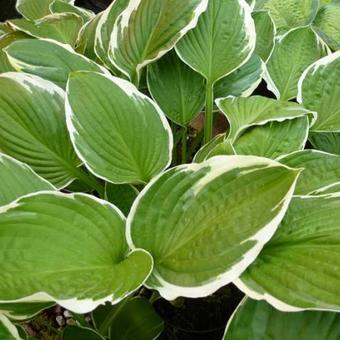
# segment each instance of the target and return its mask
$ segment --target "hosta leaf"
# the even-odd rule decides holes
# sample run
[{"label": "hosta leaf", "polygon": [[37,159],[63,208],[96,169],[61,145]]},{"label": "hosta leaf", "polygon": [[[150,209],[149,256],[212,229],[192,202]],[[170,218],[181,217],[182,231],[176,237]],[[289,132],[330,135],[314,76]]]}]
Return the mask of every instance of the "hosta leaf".
[{"label": "hosta leaf", "polygon": [[315,29],[326,42],[331,49],[336,50],[340,50],[340,19],[339,21],[340,13],[340,3],[338,4],[333,4],[326,6],[322,7],[319,11],[315,20],[313,24]]},{"label": "hosta leaf", "polygon": [[229,138],[233,141],[246,129],[252,126],[259,125],[263,125],[273,121],[278,121],[278,122],[295,118],[307,115],[309,112],[300,105],[292,102],[285,102],[259,96],[253,96],[248,98],[236,97],[230,97],[218,99],[216,101],[218,107],[226,116],[229,122],[230,126]]},{"label": "hosta leaf", "polygon": [[152,96],[159,105],[163,111],[171,120],[180,125],[185,126],[189,124],[199,113],[203,109],[205,98],[205,83],[204,78],[182,62],[174,51],[171,51],[157,62],[149,66],[148,71],[148,86]]},{"label": "hosta leaf", "polygon": [[157,339],[164,327],[164,322],[156,312],[148,300],[141,297],[135,297],[127,302],[123,308],[111,324],[110,335],[110,339],[129,340],[133,339],[136,340]]},{"label": "hosta leaf", "polygon": [[171,130],[164,115],[155,103],[141,93],[130,83],[121,79],[90,72],[77,72],[71,74],[68,84],[67,121],[72,140],[78,154],[89,170],[100,177],[115,184],[147,182],[170,164],[173,140]]},{"label": "hosta leaf", "polygon": [[125,220],[121,212],[111,204],[83,194],[68,195],[50,192],[46,192],[25,197],[2,209],[0,216],[0,302],[55,301],[62,306],[76,313],[87,313],[106,301],[116,303],[139,287],[147,277],[152,267],[152,259],[149,254],[142,250],[136,250],[129,254],[125,238]]},{"label": "hosta leaf", "polygon": [[286,31],[292,28],[300,27],[305,26],[311,23],[314,19],[318,10],[319,4],[319,0],[284,0],[286,1],[278,0],[265,0],[263,1],[258,1],[263,3],[258,6],[269,11],[273,19],[276,26],[279,31]]},{"label": "hosta leaf", "polygon": [[222,156],[212,158],[205,162],[198,164],[182,165],[171,169],[155,179],[143,190],[135,202],[128,217],[127,226],[127,238],[131,248],[141,247],[151,253],[155,261],[154,271],[147,282],[147,286],[158,290],[164,298],[171,300],[179,296],[192,297],[207,296],[239,276],[256,257],[266,242],[272,237],[288,206],[299,171],[291,169],[269,159],[245,156]]},{"label": "hosta leaf", "polygon": [[165,0],[161,1],[157,0],[130,0],[129,4],[118,17],[113,28],[110,51],[110,58],[115,65],[135,83],[139,82],[140,72],[143,67],[159,58],[172,48],[181,37],[192,28],[196,26],[197,21],[202,12],[206,10],[208,0]]},{"label": "hosta leaf", "polygon": [[279,159],[280,162],[294,168],[304,168],[304,170],[300,176],[296,186],[295,195],[305,195],[316,194],[325,190],[329,190],[334,186],[340,183],[340,156],[319,151],[313,150],[305,150],[303,151],[295,152]]},{"label": "hosta leaf", "polygon": [[54,190],[54,187],[48,182],[42,178],[37,175],[34,171],[25,164],[18,161],[13,158],[6,155],[0,153],[0,181],[1,185],[0,194],[0,206],[5,205],[15,200],[24,195],[40,191],[47,190]]},{"label": "hosta leaf", "polygon": [[224,134],[220,134],[218,135],[217,135],[209,142],[203,145],[195,155],[193,161],[193,162],[200,163],[207,159],[210,152],[217,146],[222,143],[226,139],[226,135]]},{"label": "hosta leaf", "polygon": [[7,46],[18,40],[25,39],[28,37],[25,33],[17,31],[15,32],[8,33],[0,37],[0,74],[3,73],[7,72],[14,71],[13,67],[10,63],[6,54],[4,50]]},{"label": "hosta leaf", "polygon": [[6,316],[0,314],[0,338],[3,340],[21,340],[21,336],[20,338],[17,328],[6,318]]},{"label": "hosta leaf", "polygon": [[298,92],[298,82],[304,70],[311,64],[322,57],[326,54],[326,49],[324,44],[314,31],[309,27],[302,27],[287,32],[281,39],[277,41],[273,51],[267,63],[267,72],[264,78],[268,84],[268,89],[272,91],[278,99],[285,100],[289,100],[296,97]]},{"label": "hosta leaf", "polygon": [[9,26],[7,22],[0,22],[0,35],[2,35],[13,32],[13,29]]},{"label": "hosta leaf", "polygon": [[294,198],[284,219],[274,236],[262,251],[257,259],[235,283],[244,292],[249,296],[258,300],[264,299],[278,309],[284,311],[296,311],[302,309],[316,309],[340,311],[340,221],[340,194],[322,196],[298,197]]},{"label": "hosta leaf", "polygon": [[129,3],[129,0],[117,0],[112,2],[110,6],[104,11],[102,13],[98,21],[98,25],[96,30],[95,37],[94,49],[96,54],[99,58],[115,75],[121,73],[117,69],[116,65],[110,60],[109,55],[111,37],[115,22],[122,11],[126,8]]},{"label": "hosta leaf", "polygon": [[311,143],[314,149],[315,149],[330,153],[340,155],[340,132],[330,132],[326,133],[314,133],[310,135],[309,140]]},{"label": "hosta leaf", "polygon": [[75,52],[67,45],[63,45],[59,43],[47,40],[27,39],[13,43],[9,46],[5,50],[13,67],[20,71],[37,75],[53,82],[64,89],[70,72],[83,70],[84,71],[90,71],[109,74],[105,69],[89,59]]},{"label": "hosta leaf", "polygon": [[252,155],[261,156],[274,159],[280,156],[299,150],[303,150],[308,137],[309,125],[308,119],[306,116],[280,122],[271,122],[263,126],[255,126],[247,130],[244,134],[239,137],[233,145],[236,154],[245,155]]},{"label": "hosta leaf", "polygon": [[195,70],[201,74],[212,84],[221,78],[229,74],[247,62],[255,47],[256,36],[255,35],[255,27],[249,6],[242,0],[210,0],[207,11],[201,15],[195,28],[191,31],[176,45],[176,49],[182,59]]},{"label": "hosta leaf", "polygon": [[260,83],[265,70],[265,66],[260,57],[255,54],[253,54],[251,58],[242,66],[227,76],[221,79],[216,83],[214,93],[215,97],[218,98],[229,96],[236,96],[234,97],[242,96],[246,97],[251,95]]},{"label": "hosta leaf", "polygon": [[21,19],[14,19],[10,21],[10,25],[16,29],[34,37],[39,38],[46,38],[51,39],[56,41],[74,46],[77,40],[79,32],[82,26],[83,22],[80,16],[71,13],[60,13],[56,14],[52,14],[45,17],[34,22],[32,21]]},{"label": "hosta leaf", "polygon": [[64,329],[63,333],[62,340],[73,340],[77,339],[86,340],[105,340],[105,338],[91,328],[87,328],[76,326],[68,326]]},{"label": "hosta leaf", "polygon": [[264,339],[296,339],[303,340],[338,339],[340,336],[340,314],[333,312],[326,312],[310,311],[291,313],[286,313],[278,311],[265,302],[257,301],[246,298],[240,304],[229,321],[223,340],[235,340]]},{"label": "hosta leaf", "polygon": [[263,61],[267,61],[270,56],[272,51],[274,47],[274,42],[276,31],[275,25],[268,11],[257,11],[252,14],[255,23],[256,33],[256,42],[255,53],[261,57]]},{"label": "hosta leaf", "polygon": [[56,13],[73,13],[79,16],[83,19],[83,23],[85,23],[89,21],[95,17],[94,13],[88,10],[75,6],[70,3],[69,3],[64,0],[56,0],[51,3],[50,8],[51,13],[55,14]]},{"label": "hosta leaf", "polygon": [[44,310],[53,306],[55,304],[52,302],[47,302],[43,303],[0,303],[0,315],[3,314],[10,318],[10,319],[19,320],[26,320],[31,318],[35,316]]},{"label": "hosta leaf", "polygon": [[106,183],[105,190],[105,199],[115,205],[127,216],[134,201],[138,195],[138,190],[132,186],[127,184],[123,185],[115,185],[110,183]]},{"label": "hosta leaf", "polygon": [[64,91],[49,81],[27,74],[10,72],[0,75],[0,150],[29,165],[40,175],[59,188],[66,186],[76,177],[78,167],[80,163],[73,150],[66,126],[64,110]]},{"label": "hosta leaf", "polygon": [[[23,15],[26,19],[33,20],[39,19],[49,14],[50,14],[50,10],[49,5],[55,0],[17,0],[16,3],[16,8],[19,13]],[[74,0],[63,0],[64,2],[72,4],[74,3]]]},{"label": "hosta leaf", "polygon": [[340,51],[338,51],[317,61],[305,70],[299,81],[299,88],[298,101],[304,105],[308,109],[318,112],[318,118],[312,129],[314,131],[324,132],[335,131],[340,131],[340,103],[339,99],[340,91],[340,84],[339,80],[340,76]]}]

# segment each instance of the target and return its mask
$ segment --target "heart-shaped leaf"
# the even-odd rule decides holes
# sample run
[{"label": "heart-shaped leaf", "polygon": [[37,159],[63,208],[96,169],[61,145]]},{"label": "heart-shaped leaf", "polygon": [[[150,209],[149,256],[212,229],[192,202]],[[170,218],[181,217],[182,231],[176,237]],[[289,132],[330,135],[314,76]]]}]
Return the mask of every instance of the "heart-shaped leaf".
[{"label": "heart-shaped leaf", "polygon": [[65,89],[69,74],[69,73],[75,71],[90,71],[109,74],[105,69],[89,59],[75,52],[67,45],[63,45],[59,43],[47,40],[27,39],[15,42],[5,49],[6,52],[13,67],[21,71],[37,75],[43,78],[51,81]]},{"label": "heart-shaped leaf", "polygon": [[174,51],[171,51],[157,62],[149,66],[148,71],[148,86],[152,96],[159,105],[165,114],[174,122],[182,126],[187,126],[199,113],[203,109],[205,98],[204,94],[205,90],[205,83],[204,78],[182,62]]},{"label": "heart-shaped leaf", "polygon": [[131,248],[141,247],[151,253],[155,261],[154,271],[147,282],[147,286],[158,290],[164,298],[171,300],[179,296],[192,297],[207,296],[238,277],[256,257],[266,242],[272,237],[286,210],[293,193],[295,184],[299,171],[288,168],[274,161],[264,158],[245,156],[223,156],[212,158],[205,162],[198,164],[182,165],[169,170],[150,182],[135,201],[127,220],[127,238]]},{"label": "heart-shaped leaf", "polygon": [[58,188],[62,188],[66,186],[76,178],[79,171],[80,162],[73,149],[66,126],[64,110],[64,91],[52,83],[39,77],[22,73],[10,73],[0,74],[0,149],[5,153],[31,166],[33,170]]},{"label": "heart-shaped leaf", "polygon": [[131,1],[118,17],[114,25],[111,39],[110,56],[113,63],[136,84],[140,81],[140,71],[148,64],[158,59],[173,47],[177,42],[181,38],[191,29],[196,26],[197,21],[202,12],[206,10],[208,0],[165,0],[161,1],[157,0],[145,0]]},{"label": "heart-shaped leaf", "polygon": [[99,177],[116,184],[148,182],[154,176],[163,170],[170,164],[173,140],[171,130],[165,116],[156,104],[140,92],[130,83],[122,79],[90,72],[77,72],[70,75],[67,90],[67,122],[73,143],[79,156],[84,162],[88,169]]},{"label": "heart-shaped leaf", "polygon": [[143,250],[136,250],[129,254],[125,238],[125,218],[119,210],[107,202],[82,194],[67,195],[58,193],[48,192],[27,196],[5,207],[0,215],[0,302],[55,301],[62,306],[76,313],[87,313],[106,301],[116,303],[136,289],[143,283],[152,268],[152,259],[148,253]]},{"label": "heart-shaped leaf", "polygon": [[338,51],[317,61],[305,70],[299,81],[299,88],[298,101],[304,105],[308,109],[318,112],[318,118],[311,131],[321,132],[338,131],[340,132],[340,101],[338,100],[340,95],[340,84],[339,80],[340,76],[340,51]]},{"label": "heart-shaped leaf", "polygon": [[260,300],[264,299],[276,308],[283,311],[295,311],[303,309],[312,309],[340,311],[340,278],[339,274],[340,266],[340,195],[339,193],[321,196],[297,197],[293,199],[284,220],[271,240],[265,247],[256,260],[239,279],[234,282],[238,288],[254,299]]},{"label": "heart-shaped leaf", "polygon": [[286,313],[278,311],[265,302],[257,301],[245,298],[240,304],[229,321],[225,332],[223,340],[230,340],[269,339],[290,339],[309,340],[332,339],[338,339],[340,336],[340,314],[333,312],[326,312],[310,311],[291,313]]}]

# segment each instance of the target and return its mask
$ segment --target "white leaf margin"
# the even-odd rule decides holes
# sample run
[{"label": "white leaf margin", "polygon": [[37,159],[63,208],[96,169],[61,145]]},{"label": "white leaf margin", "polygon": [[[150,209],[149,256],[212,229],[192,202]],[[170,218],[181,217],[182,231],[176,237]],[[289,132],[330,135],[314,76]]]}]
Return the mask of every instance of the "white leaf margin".
[{"label": "white leaf margin", "polygon": [[14,340],[22,340],[21,337],[20,337],[17,329],[10,321],[5,315],[0,314],[0,322],[8,331],[13,337]]},{"label": "white leaf margin", "polygon": [[[99,306],[109,301],[112,305],[117,304],[142,286],[143,286],[153,270],[154,262],[153,258],[150,253],[143,249],[139,248],[135,248],[126,255],[126,259],[132,254],[136,252],[143,252],[151,259],[151,266],[150,271],[143,282],[133,291],[128,292],[124,295],[116,298],[113,293],[96,301],[90,298],[84,299],[79,299],[76,297],[68,299],[59,299],[45,292],[38,292],[31,295],[13,300],[0,300],[0,303],[5,303],[46,302],[53,302],[75,313],[82,314],[91,312]],[[20,205],[20,199],[27,198],[44,194],[48,194],[57,196],[66,197],[73,199],[80,196],[89,198],[104,206],[107,206],[114,210],[122,220],[123,222],[127,221],[124,215],[116,206],[109,202],[88,194],[82,193],[65,194],[58,191],[45,191],[45,190],[23,196],[7,205],[0,207],[0,214],[15,208]]]},{"label": "white leaf margin", "polygon": [[[192,287],[187,287],[175,285],[168,282],[153,268],[153,275],[162,286],[152,287],[146,281],[145,286],[151,289],[156,289],[160,294],[164,298],[171,301],[179,297],[197,298],[209,296],[220,288],[232,282],[240,276],[256,258],[266,243],[272,238],[283,218],[291,201],[301,169],[295,169],[297,173],[295,180],[282,201],[283,203],[281,210],[269,223],[251,237],[243,241],[244,242],[256,240],[257,242],[243,257],[239,262],[220,275],[201,285]],[[262,157],[250,156],[237,156],[215,156],[201,163],[196,163],[178,166],[177,169],[181,171],[188,171],[197,170],[209,166],[219,166],[220,168],[201,182],[196,183],[195,187],[197,191],[201,190],[203,186],[207,184],[212,180],[224,173],[232,170],[236,168],[245,168],[249,166],[260,165],[267,165],[267,167],[282,167],[293,171],[293,169],[276,161]],[[164,173],[162,173],[152,179],[141,192],[134,202],[127,218],[126,227],[126,237],[128,244],[131,249],[138,249],[134,244],[131,231],[133,220],[137,210],[139,203],[149,189]]]}]

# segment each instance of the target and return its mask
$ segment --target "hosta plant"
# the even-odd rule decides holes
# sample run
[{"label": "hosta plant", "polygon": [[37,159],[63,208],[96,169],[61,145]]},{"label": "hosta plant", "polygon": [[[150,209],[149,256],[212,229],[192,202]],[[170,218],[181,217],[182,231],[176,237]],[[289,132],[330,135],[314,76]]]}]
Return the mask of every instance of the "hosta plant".
[{"label": "hosta plant", "polygon": [[202,299],[233,283],[245,296],[231,317],[223,316],[224,323],[219,339],[340,339],[340,175],[340,13],[338,1],[152,0],[114,0],[105,11],[95,14],[67,0],[17,0],[16,9],[23,16],[0,25],[0,339],[25,339],[23,324],[56,304],[74,314],[75,322],[64,329],[62,339],[166,339],[168,323],[160,317],[159,304],[166,299],[177,307],[186,298]]}]

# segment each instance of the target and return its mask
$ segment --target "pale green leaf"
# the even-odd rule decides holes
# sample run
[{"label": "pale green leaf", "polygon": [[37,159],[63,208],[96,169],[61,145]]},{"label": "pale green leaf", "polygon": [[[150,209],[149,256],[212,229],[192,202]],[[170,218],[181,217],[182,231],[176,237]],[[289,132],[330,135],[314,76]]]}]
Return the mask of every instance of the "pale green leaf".
[{"label": "pale green leaf", "polygon": [[188,66],[180,60],[175,51],[171,51],[158,61],[148,67],[148,87],[152,96],[169,119],[182,126],[187,126],[200,112],[203,109],[205,100],[205,82],[203,77],[194,71]]},{"label": "pale green leaf", "polygon": [[312,309],[340,311],[340,198],[339,193],[329,195],[296,197],[292,200],[285,218],[272,239],[264,248],[253,264],[234,283],[249,296],[257,300],[264,299],[276,308],[283,311],[297,311],[303,309]]},{"label": "pale green leaf", "polygon": [[87,313],[106,301],[116,303],[141,286],[152,268],[152,259],[148,253],[143,250],[136,250],[130,253],[125,240],[125,218],[117,208],[109,203],[84,194],[65,195],[60,193],[46,192],[27,196],[3,208],[0,218],[0,302],[54,301],[65,308],[77,313]]},{"label": "pale green leaf", "polygon": [[305,150],[303,151],[295,152],[289,155],[279,158],[280,162],[294,168],[303,168],[304,170],[300,176],[296,186],[295,195],[306,195],[317,194],[326,190],[331,190],[332,188],[340,183],[340,156],[315,150]]},{"label": "pale green leaf", "polygon": [[286,31],[293,28],[309,25],[314,19],[317,13],[319,5],[319,0],[284,0],[286,1],[278,0],[265,0],[263,1],[259,1],[259,6],[261,9],[265,9],[269,11],[273,19],[276,26],[279,31]]},{"label": "pale green leaf", "polygon": [[330,153],[340,155],[340,132],[331,132],[327,133],[314,133],[309,136],[309,140],[311,143],[314,149],[315,149]]},{"label": "pale green leaf", "polygon": [[154,176],[163,170],[170,164],[173,141],[171,130],[164,114],[154,102],[140,92],[130,83],[122,79],[89,72],[77,72],[70,75],[67,89],[68,99],[66,104],[67,116],[67,122],[73,143],[79,156],[84,162],[87,168],[99,177],[116,184],[148,182]]},{"label": "pale green leaf", "polygon": [[134,201],[139,194],[138,190],[134,187],[130,185],[125,184],[121,185],[115,185],[110,183],[106,183],[105,188],[105,199],[110,202],[116,206],[127,216]]},{"label": "pale green leaf", "polygon": [[133,206],[127,220],[127,238],[131,249],[141,247],[151,253],[155,262],[154,270],[146,284],[149,288],[157,289],[164,298],[171,300],[179,296],[190,297],[200,297],[209,295],[238,277],[257,256],[266,242],[272,237],[288,206],[299,171],[288,168],[274,161],[264,158],[245,156],[221,156],[212,158],[203,163],[182,165],[169,170],[149,183],[140,194]]},{"label": "pale green leaf", "polygon": [[274,41],[276,33],[276,28],[274,23],[268,11],[257,11],[253,12],[252,16],[254,20],[255,24],[256,32],[256,42],[255,53],[261,57],[264,62],[266,62],[270,56],[274,47]]},{"label": "pale green leaf", "polygon": [[270,339],[281,340],[285,339],[296,340],[334,340],[340,338],[340,313],[330,312],[309,311],[292,313],[286,313],[278,311],[265,302],[260,302],[245,298],[237,308],[228,323],[223,340],[263,340]]},{"label": "pale green leaf", "polygon": [[59,188],[67,186],[77,175],[80,162],[76,156],[71,143],[66,126],[64,108],[64,91],[52,83],[39,77],[22,73],[9,72],[0,75],[0,150],[9,155],[31,166],[34,171],[54,185]]},{"label": "pale green leaf", "polygon": [[259,125],[263,125],[269,122],[278,121],[278,122],[291,119],[298,117],[305,116],[310,113],[300,105],[292,102],[287,102],[279,101],[265,97],[259,96],[253,96],[248,98],[236,97],[230,97],[218,99],[216,101],[218,107],[226,116],[230,125],[230,130],[228,138],[234,142],[244,130],[252,126]]},{"label": "pale green leaf", "polygon": [[202,12],[206,10],[208,0],[165,0],[161,1],[157,0],[130,0],[129,4],[118,17],[114,25],[111,39],[110,54],[110,58],[115,65],[135,83],[139,82],[140,76],[140,71],[148,64],[158,59],[168,51],[173,48],[177,41],[181,38],[191,29],[196,26],[197,21]]},{"label": "pale green leaf", "polygon": [[11,32],[1,36],[0,39],[0,74],[5,72],[16,71],[10,63],[6,54],[3,50],[12,43],[16,41],[18,41],[22,39],[26,39],[28,37],[25,33],[18,31],[14,32]]},{"label": "pale green leaf", "polygon": [[73,13],[79,16],[83,19],[83,23],[85,23],[94,18],[94,13],[90,11],[80,7],[75,6],[72,4],[64,0],[54,0],[49,7],[52,14],[59,13]]},{"label": "pale green leaf", "polygon": [[105,69],[97,64],[93,61],[75,52],[67,45],[63,45],[59,43],[47,40],[27,39],[12,43],[9,47],[8,46],[5,50],[12,65],[16,70],[36,75],[53,82],[59,86],[65,89],[68,78],[70,72],[77,71],[90,71],[109,74]]},{"label": "pale green leaf", "polygon": [[148,300],[141,297],[135,297],[127,302],[124,307],[110,325],[110,339],[129,340],[140,340],[157,339],[164,328],[164,322],[156,312]]},{"label": "pale green leaf", "polygon": [[204,161],[209,158],[208,157],[209,153],[217,146],[222,143],[226,139],[226,135],[224,134],[218,134],[209,142],[203,145],[194,156],[193,162],[200,163]]},{"label": "pale green leaf", "polygon": [[266,80],[269,90],[273,92],[278,99],[285,100],[289,100],[295,98],[298,92],[298,81],[305,69],[311,64],[326,55],[326,49],[325,45],[322,41],[310,27],[304,27],[295,29],[288,32],[276,42],[274,49],[267,63],[267,71],[264,78]]},{"label": "pale green leaf", "polygon": [[96,29],[94,46],[95,52],[98,57],[113,73],[118,75],[120,72],[117,68],[115,64],[110,60],[109,56],[111,37],[115,22],[122,11],[128,6],[129,0],[117,0],[112,2],[110,6],[104,11],[102,13],[98,22],[97,29]]},{"label": "pale green leaf", "polygon": [[32,193],[45,190],[54,190],[54,187],[48,182],[36,174],[30,167],[25,164],[18,161],[13,158],[1,153],[0,154],[0,181],[1,185],[0,194],[0,206],[5,205],[17,199],[22,196]]},{"label": "pale green leaf", "polygon": [[[19,13],[23,15],[26,19],[30,20],[34,20],[39,19],[51,13],[49,8],[50,4],[55,0],[17,0],[16,3],[16,8]],[[74,4],[74,0],[62,0],[67,3]]]},{"label": "pale green leaf", "polygon": [[0,314],[0,339],[3,340],[21,340],[21,338],[19,335],[17,328],[8,320],[6,316]]},{"label": "pale green leaf", "polygon": [[17,30],[25,32],[27,34],[37,38],[46,38],[50,39],[73,46],[75,46],[78,36],[78,35],[83,23],[81,17],[72,13],[60,13],[56,14],[52,14],[45,17],[34,22],[32,21],[21,19],[14,19],[9,21],[10,25]]},{"label": "pale green leaf", "polygon": [[199,19],[196,27],[191,31],[187,33],[183,39],[176,45],[176,49],[179,55],[188,65],[201,74],[212,84],[221,78],[229,74],[247,62],[255,48],[256,37],[254,21],[251,16],[251,10],[244,0],[210,0],[207,11],[203,13]]},{"label": "pale green leaf", "polygon": [[253,54],[249,60],[242,66],[227,76],[221,79],[216,83],[214,91],[215,98],[219,98],[229,96],[236,96],[234,97],[242,96],[246,97],[251,95],[260,83],[265,70],[265,66],[260,57],[255,54]]},{"label": "pale green leaf", "polygon": [[307,109],[315,111],[318,113],[318,118],[311,131],[323,132],[336,131],[340,132],[340,103],[339,99],[340,93],[340,51],[338,51],[317,61],[305,70],[299,81],[299,88],[298,101],[304,105]]},{"label": "pale green leaf", "polygon": [[326,6],[322,7],[319,11],[313,25],[315,29],[328,45],[332,50],[339,50],[340,48],[340,3],[338,4],[333,4]]},{"label": "pale green leaf", "polygon": [[280,156],[300,150],[304,149],[307,140],[309,129],[309,122],[306,116],[280,122],[275,121],[261,126],[254,126],[245,131],[244,134],[239,137],[233,145],[236,154],[243,155],[252,155],[261,156],[274,159]]},{"label": "pale green leaf", "polygon": [[44,310],[49,308],[53,306],[55,304],[52,302],[46,302],[44,303],[0,303],[0,315],[3,314],[7,316],[8,318],[16,320],[25,320],[30,319],[37,315]]}]

